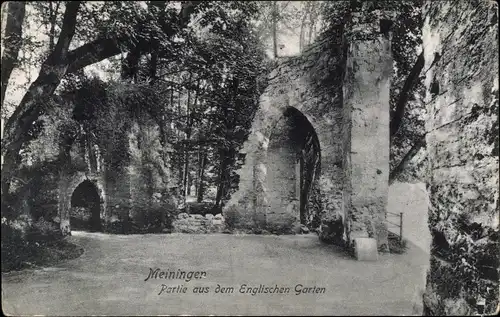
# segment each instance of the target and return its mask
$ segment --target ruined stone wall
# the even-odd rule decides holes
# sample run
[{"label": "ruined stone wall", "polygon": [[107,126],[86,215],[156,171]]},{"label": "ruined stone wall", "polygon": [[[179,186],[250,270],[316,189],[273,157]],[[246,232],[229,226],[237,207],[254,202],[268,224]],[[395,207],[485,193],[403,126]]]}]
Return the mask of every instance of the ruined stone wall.
[{"label": "ruined stone wall", "polygon": [[[60,102],[53,105],[51,111],[41,117],[43,125],[37,138],[30,142],[25,150],[20,174],[28,186],[19,189],[17,210],[35,221],[42,217],[63,235],[71,233],[71,198],[74,191],[83,181],[88,180],[94,185],[99,196],[101,227],[103,231],[121,233],[148,230],[152,227],[160,228],[166,223],[167,213],[174,213],[175,206],[170,205],[168,190],[169,173],[163,159],[163,148],[160,141],[158,124],[147,113],[140,117],[126,110],[127,105],[101,107],[107,111],[106,115],[96,114],[97,122],[78,122],[73,119],[73,104]],[[116,124],[99,124],[99,120],[107,120]]]},{"label": "ruined stone wall", "polygon": [[424,299],[424,313],[428,315],[460,315],[493,314],[497,307],[499,296],[499,264],[498,147],[498,4],[493,1],[429,1],[424,6],[425,20],[423,31],[423,42],[426,76],[425,83],[427,91],[426,99],[428,118],[426,127],[430,174],[427,184],[430,201],[429,216],[429,226],[432,236],[430,267]]},{"label": "ruined stone wall", "polygon": [[164,222],[166,212],[173,212],[173,210],[164,210],[172,207],[165,204],[165,198],[168,198],[168,183],[170,179],[170,174],[165,164],[162,153],[163,148],[160,143],[159,126],[146,114],[132,123],[131,128],[128,134],[130,156],[126,170],[127,170],[129,181],[129,190],[131,203],[130,214],[130,219],[134,225],[140,228],[154,227],[160,225],[156,230],[159,230],[161,226],[160,222]]},{"label": "ruined stone wall", "polygon": [[181,233],[220,233],[224,232],[225,228],[225,222],[224,217],[220,214],[216,214],[215,216],[211,214],[206,214],[205,216],[198,214],[194,214],[180,213],[173,222],[172,232]]},{"label": "ruined stone wall", "polygon": [[325,217],[341,213],[341,175],[342,168],[341,141],[340,137],[342,120],[341,100],[342,96],[340,79],[332,75],[340,72],[338,68],[342,60],[342,47],[331,38],[324,38],[311,47],[300,56],[281,60],[276,68],[269,76],[269,85],[260,99],[259,108],[253,121],[251,133],[242,150],[246,155],[244,166],[238,172],[240,179],[239,189],[227,204],[224,213],[234,213],[237,220],[236,226],[241,228],[272,227],[282,231],[288,231],[301,222],[298,216],[299,208],[297,202],[290,201],[288,206],[282,210],[272,210],[270,200],[268,184],[269,155],[268,150],[271,134],[275,132],[276,125],[288,107],[293,107],[306,117],[318,137],[321,157],[321,172],[317,178],[316,189],[310,197],[308,206],[316,208],[315,212]]}]

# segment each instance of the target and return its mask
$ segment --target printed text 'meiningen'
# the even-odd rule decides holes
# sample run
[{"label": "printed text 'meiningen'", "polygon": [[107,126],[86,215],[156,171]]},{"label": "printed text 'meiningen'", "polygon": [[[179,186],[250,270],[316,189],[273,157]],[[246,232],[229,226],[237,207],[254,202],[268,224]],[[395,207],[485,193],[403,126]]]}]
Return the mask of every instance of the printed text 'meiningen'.
[{"label": "printed text 'meiningen'", "polygon": [[151,279],[183,279],[187,282],[193,279],[200,279],[205,278],[207,274],[206,271],[186,271],[179,269],[176,271],[171,271],[169,270],[163,271],[158,268],[154,269],[150,268],[149,274],[144,281]]}]

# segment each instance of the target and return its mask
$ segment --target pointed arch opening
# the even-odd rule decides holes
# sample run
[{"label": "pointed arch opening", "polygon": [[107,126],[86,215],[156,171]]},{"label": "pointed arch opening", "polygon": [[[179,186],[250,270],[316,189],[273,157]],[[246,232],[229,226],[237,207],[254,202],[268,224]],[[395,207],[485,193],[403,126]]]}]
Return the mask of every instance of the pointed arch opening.
[{"label": "pointed arch opening", "polygon": [[302,224],[309,225],[312,218],[308,206],[309,199],[314,180],[318,177],[321,163],[320,146],[317,134],[312,125],[304,114],[294,107],[287,107],[273,129],[269,141],[267,152],[267,175],[266,179],[270,212],[282,212],[290,209],[290,204],[298,207],[293,209]]}]

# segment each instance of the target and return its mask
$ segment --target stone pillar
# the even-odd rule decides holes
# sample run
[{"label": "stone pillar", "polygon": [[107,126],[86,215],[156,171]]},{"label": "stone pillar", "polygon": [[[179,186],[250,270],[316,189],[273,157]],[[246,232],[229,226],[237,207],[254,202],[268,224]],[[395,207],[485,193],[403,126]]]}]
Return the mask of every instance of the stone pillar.
[{"label": "stone pillar", "polygon": [[64,236],[70,235],[71,231],[70,222],[71,196],[72,195],[70,183],[71,180],[70,176],[63,172],[59,173],[59,178],[57,186],[58,190],[58,214],[60,223],[60,227],[61,231]]},{"label": "stone pillar", "polygon": [[[343,133],[344,143],[344,189],[343,193],[344,201],[343,209],[346,228],[347,244],[353,247],[358,258],[377,259],[377,249],[387,251],[387,237],[386,212],[388,193],[389,161],[389,100],[390,81],[393,67],[390,32],[384,29],[387,22],[382,12],[375,12],[369,19],[363,14],[354,12],[352,23],[345,35],[348,44],[347,63],[344,85],[344,129]],[[357,253],[362,249],[368,254],[362,255]]]}]

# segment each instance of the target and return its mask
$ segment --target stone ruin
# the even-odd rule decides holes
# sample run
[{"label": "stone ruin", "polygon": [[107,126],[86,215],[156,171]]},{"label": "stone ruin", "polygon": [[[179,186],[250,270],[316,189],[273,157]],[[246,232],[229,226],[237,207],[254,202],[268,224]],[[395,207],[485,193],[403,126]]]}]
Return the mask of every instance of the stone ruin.
[{"label": "stone ruin", "polygon": [[[262,96],[249,138],[244,145],[245,163],[240,172],[239,189],[225,206],[223,214],[213,218],[182,214],[174,221],[181,232],[195,226],[199,232],[221,232],[224,222],[231,218],[235,228],[295,232],[302,226],[332,228],[330,233],[356,249],[358,258],[376,259],[376,251],[387,246],[387,231],[385,223],[389,172],[389,93],[392,63],[389,33],[380,27],[391,18],[374,11],[375,19],[354,14],[353,21],[358,27],[342,36],[322,38],[300,56],[282,60],[270,76],[270,85]],[[499,258],[498,253],[498,4],[486,1],[464,1],[452,6],[448,1],[434,1],[425,4],[426,21],[423,28],[428,113],[427,140],[431,175],[427,185],[431,203],[429,210],[429,228],[432,234],[431,258],[424,301],[424,314],[477,314],[493,312],[498,305]],[[37,178],[36,188],[28,188],[18,209],[25,215],[33,214],[58,227],[63,234],[71,233],[71,208],[79,208],[78,192],[93,192],[93,229],[109,232],[127,232],[127,226],[148,226],[143,221],[144,206],[163,208],[169,179],[169,170],[164,168],[165,153],[153,153],[159,164],[144,169],[143,159],[148,149],[161,149],[158,127],[150,118],[142,121],[129,121],[120,131],[124,151],[132,154],[118,166],[112,166],[113,156],[100,155],[105,144],[94,142],[87,131],[60,147],[57,125],[31,144],[39,162],[56,162],[55,168]],[[118,113],[106,119],[118,122]]]},{"label": "stone ruin", "polygon": [[[289,233],[319,229],[320,237],[355,246],[375,260],[378,250],[387,250],[387,230],[385,222],[388,191],[389,163],[389,92],[392,73],[391,34],[383,28],[385,14],[377,11],[370,15],[355,13],[349,33],[331,34],[320,39],[300,56],[282,59],[269,77],[270,83],[263,95],[252,125],[251,133],[242,150],[246,162],[239,172],[240,178],[239,189],[225,206],[223,213],[226,225],[231,225],[232,229]],[[43,205],[43,219],[58,225],[63,235],[71,232],[71,218],[77,208],[91,208],[92,230],[121,233],[140,232],[155,226],[147,222],[145,213],[152,209],[158,211],[158,218],[164,217],[165,208],[176,208],[168,202],[170,174],[168,167],[168,155],[161,144],[162,136],[154,117],[149,114],[129,118],[117,112],[105,114],[106,120],[123,123],[113,133],[114,141],[92,138],[92,129],[81,123],[77,124],[81,132],[61,143],[56,132],[62,130],[56,127],[31,144],[50,152],[39,156],[37,161],[54,161],[55,170],[39,180],[39,193],[27,195],[36,204],[28,209]],[[179,216],[174,220],[176,231],[185,231],[184,226],[198,227],[200,232],[218,232],[218,228],[196,218]],[[95,198],[90,207],[78,203],[79,194]],[[58,107],[67,117],[71,117],[71,107]],[[165,223],[165,219],[159,219],[158,223]]]},{"label": "stone ruin", "polygon": [[254,120],[248,141],[244,144],[245,164],[241,171],[239,188],[225,207],[225,217],[232,215],[236,220],[235,227],[251,229],[256,227],[270,231],[295,232],[303,225],[327,229],[326,223],[338,222],[337,231],[328,233],[337,237],[353,247],[355,241],[364,245],[372,238],[369,254],[376,257],[377,249],[387,250],[386,207],[387,203],[389,168],[389,92],[392,73],[392,59],[389,33],[382,30],[383,12],[374,12],[374,16],[355,15],[353,23],[358,27],[343,36],[322,38],[300,56],[286,59],[270,74],[270,83],[260,100],[260,106]]},{"label": "stone ruin", "polygon": [[[70,234],[72,227],[82,226],[81,222],[90,222],[85,229],[115,233],[127,233],[156,230],[160,231],[166,209],[175,207],[170,200],[169,171],[165,162],[168,158],[160,143],[161,138],[158,126],[150,115],[127,116],[127,111],[108,113],[100,119],[115,123],[110,130],[110,138],[99,138],[95,135],[102,132],[102,127],[90,127],[88,122],[75,119],[79,105],[68,106],[67,101],[58,101],[52,112],[42,115],[41,119],[45,124],[50,123],[50,128],[44,129],[39,137],[31,142],[26,150],[30,154],[28,158],[23,160],[20,169],[29,172],[27,178],[31,178],[25,185],[17,187],[18,200],[21,205],[16,208],[34,222],[41,221],[50,224],[63,235]],[[151,223],[150,218],[159,218],[157,223]],[[145,213],[158,211],[151,217]],[[83,209],[91,212],[85,215]],[[151,165],[151,157],[155,163]]]}]

